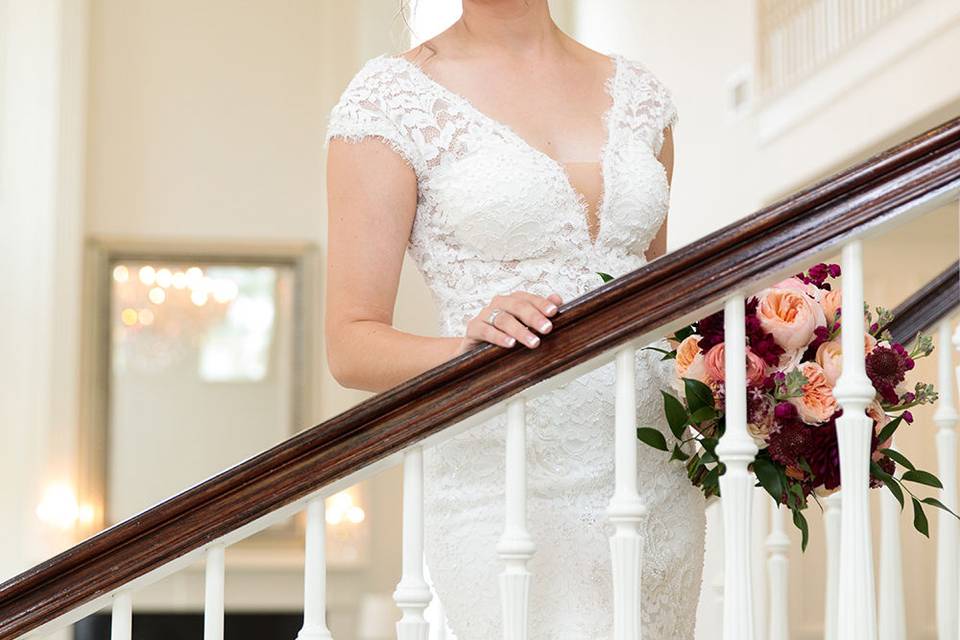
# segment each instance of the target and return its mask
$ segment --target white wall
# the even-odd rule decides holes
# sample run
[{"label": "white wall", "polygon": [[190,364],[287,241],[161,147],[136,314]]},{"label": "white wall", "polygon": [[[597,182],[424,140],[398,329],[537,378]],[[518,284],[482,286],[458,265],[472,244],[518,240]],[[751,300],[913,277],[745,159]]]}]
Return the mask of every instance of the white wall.
[{"label": "white wall", "polygon": [[0,528],[0,578],[11,575],[62,548],[70,541],[55,530],[39,527],[34,511],[45,487],[54,482],[73,483],[78,411],[78,324],[80,295],[82,156],[85,77],[85,15],[83,2],[62,3],[57,0],[5,0],[0,6],[3,23],[0,44],[2,111],[0,115],[0,214],[5,228],[0,237],[0,267],[2,271],[0,351],[4,356],[0,371],[0,464],[3,474],[0,491],[0,511],[9,524]]}]

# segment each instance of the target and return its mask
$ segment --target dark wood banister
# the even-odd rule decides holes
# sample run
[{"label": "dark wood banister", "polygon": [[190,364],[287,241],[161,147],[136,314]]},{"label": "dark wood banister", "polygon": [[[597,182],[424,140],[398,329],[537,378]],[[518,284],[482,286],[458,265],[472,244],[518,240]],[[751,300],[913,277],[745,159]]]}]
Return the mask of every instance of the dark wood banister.
[{"label": "dark wood banister", "polygon": [[943,318],[947,316],[960,306],[960,262],[955,262],[895,308],[893,321],[887,326],[895,341],[906,344],[913,340],[920,331],[926,331]]},{"label": "dark wood banister", "polygon": [[853,235],[871,229],[923,203],[943,198],[960,188],[960,116],[852,167],[565,304],[555,318],[555,329],[536,350],[506,350],[486,344],[376,396],[128,520],[110,528],[0,585],[0,640],[19,636],[42,624],[378,460],[395,453],[519,391],[599,355],[643,333],[654,331],[753,282],[839,246]]}]

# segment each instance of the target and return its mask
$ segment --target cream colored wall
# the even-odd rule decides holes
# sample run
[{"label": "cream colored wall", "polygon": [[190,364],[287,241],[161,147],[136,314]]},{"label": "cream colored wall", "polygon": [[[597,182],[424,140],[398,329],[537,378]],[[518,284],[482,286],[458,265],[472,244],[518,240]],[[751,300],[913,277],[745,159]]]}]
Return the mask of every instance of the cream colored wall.
[{"label": "cream colored wall", "polygon": [[[404,36],[394,3],[381,0],[338,2],[307,0],[236,2],[231,0],[92,0],[90,19],[90,76],[88,168],[86,191],[86,233],[88,237],[181,240],[214,246],[221,242],[313,242],[322,249],[326,241],[323,138],[327,115],[342,88],[365,59],[401,47]],[[353,638],[353,610],[362,592],[390,593],[399,577],[400,482],[397,469],[389,469],[366,483],[368,525],[377,533],[368,564],[357,571],[330,570],[331,627],[338,638]],[[296,552],[283,548],[265,563],[281,566],[264,574],[264,560],[250,560],[248,553],[228,551],[228,607],[298,609],[301,605],[301,571]],[[306,428],[356,403],[367,395],[342,389],[326,371],[321,327],[317,325],[313,366],[319,372]],[[149,608],[197,608],[201,600],[202,574],[192,569],[138,595],[138,606]],[[430,303],[415,271],[406,269],[397,307],[397,322],[410,330],[431,331]],[[323,282],[321,273],[316,317],[321,318]],[[191,447],[215,447],[215,441],[191,443]],[[269,598],[262,593],[265,582],[271,584]]]}]

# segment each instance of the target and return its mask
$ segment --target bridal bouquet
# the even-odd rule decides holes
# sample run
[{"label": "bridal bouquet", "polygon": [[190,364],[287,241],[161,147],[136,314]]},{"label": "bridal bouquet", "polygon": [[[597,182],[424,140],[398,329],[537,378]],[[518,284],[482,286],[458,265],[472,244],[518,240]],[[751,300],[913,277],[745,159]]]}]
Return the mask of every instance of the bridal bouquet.
[{"label": "bridal bouquet", "polygon": [[[758,482],[776,501],[790,509],[805,550],[809,532],[803,512],[811,499],[816,501],[840,488],[840,471],[836,420],[843,412],[832,392],[841,372],[841,293],[829,282],[841,276],[838,264],[819,264],[780,283],[745,301],[748,429],[760,450],[751,468]],[[652,428],[638,428],[638,438],[646,444],[671,453],[671,459],[685,464],[689,478],[708,497],[720,495],[719,478],[725,470],[715,451],[724,430],[724,322],[722,310],[676,332],[669,341],[674,348],[663,355],[675,361],[674,393],[663,392],[664,409],[670,429],[679,442],[670,452],[662,432]],[[897,427],[913,422],[910,408],[936,401],[937,395],[931,384],[919,383],[909,390],[905,382],[917,359],[928,356],[934,350],[930,336],[919,335],[910,349],[893,341],[886,327],[893,317],[889,311],[877,307],[875,316],[865,307],[867,331],[865,339],[866,371],[877,393],[866,412],[874,422],[870,469],[870,487],[886,487],[904,507],[906,493],[912,501],[914,528],[929,537],[924,504],[950,511],[934,497],[919,498],[910,485],[943,486],[933,474],[916,468],[903,454],[889,447]]]}]

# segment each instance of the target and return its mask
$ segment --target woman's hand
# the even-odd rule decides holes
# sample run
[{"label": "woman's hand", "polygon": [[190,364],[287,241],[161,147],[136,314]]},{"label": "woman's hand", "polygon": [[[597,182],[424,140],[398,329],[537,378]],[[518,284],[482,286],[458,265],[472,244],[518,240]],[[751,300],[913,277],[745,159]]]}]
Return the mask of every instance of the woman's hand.
[{"label": "woman's hand", "polygon": [[529,348],[536,348],[540,343],[540,339],[536,333],[545,334],[552,330],[553,325],[548,318],[556,314],[562,299],[554,292],[545,298],[522,290],[506,295],[497,296],[467,324],[466,335],[462,338],[455,355],[463,354],[482,342],[489,342],[507,348],[513,347],[518,341]]}]

